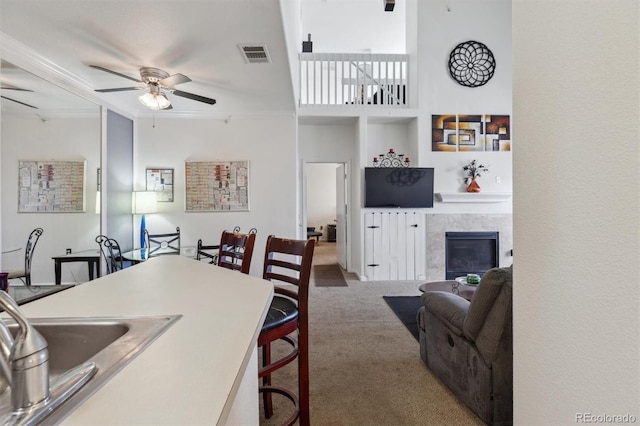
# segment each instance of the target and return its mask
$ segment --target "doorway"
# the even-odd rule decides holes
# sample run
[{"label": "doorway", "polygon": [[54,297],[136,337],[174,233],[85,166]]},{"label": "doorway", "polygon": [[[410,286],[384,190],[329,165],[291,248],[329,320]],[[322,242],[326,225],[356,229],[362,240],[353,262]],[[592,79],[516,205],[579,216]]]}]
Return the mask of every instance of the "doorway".
[{"label": "doorway", "polygon": [[316,232],[321,234],[318,238],[316,251],[322,254],[324,264],[331,264],[338,263],[343,269],[347,270],[348,266],[347,218],[348,214],[347,195],[347,171],[346,163],[334,162],[310,162],[305,164],[305,176],[304,225],[309,232]]}]

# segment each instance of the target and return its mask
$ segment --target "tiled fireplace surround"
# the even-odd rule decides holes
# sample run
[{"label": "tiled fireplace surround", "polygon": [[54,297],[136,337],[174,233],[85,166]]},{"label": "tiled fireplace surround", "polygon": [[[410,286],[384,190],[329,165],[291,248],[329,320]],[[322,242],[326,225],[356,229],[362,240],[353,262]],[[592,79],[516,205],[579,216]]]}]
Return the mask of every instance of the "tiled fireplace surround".
[{"label": "tiled fireplace surround", "polygon": [[499,232],[499,244],[500,262],[499,266],[504,267],[511,265],[513,261],[510,252],[513,247],[513,222],[511,214],[426,214],[427,242],[427,262],[426,277],[427,281],[437,281],[445,279],[445,232],[468,232],[495,231]]}]

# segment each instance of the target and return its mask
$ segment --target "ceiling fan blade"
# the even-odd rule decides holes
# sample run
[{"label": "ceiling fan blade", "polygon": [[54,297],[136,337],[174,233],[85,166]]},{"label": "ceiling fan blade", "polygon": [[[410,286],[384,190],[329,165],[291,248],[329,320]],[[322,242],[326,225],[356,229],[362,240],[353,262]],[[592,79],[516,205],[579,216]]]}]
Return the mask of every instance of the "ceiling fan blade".
[{"label": "ceiling fan blade", "polygon": [[0,90],[9,90],[20,91],[29,92],[33,92],[33,90],[19,88],[15,87],[7,86],[0,86]]},{"label": "ceiling fan blade", "polygon": [[26,106],[31,108],[38,109],[37,107],[21,102],[14,99],[10,98],[0,95],[0,98],[15,102],[16,103]]},{"label": "ceiling fan blade", "polygon": [[184,83],[191,82],[192,80],[188,77],[182,74],[178,73],[170,76],[159,81],[159,84],[163,87],[171,89],[176,85]]},{"label": "ceiling fan blade", "polygon": [[172,90],[174,95],[186,98],[205,103],[212,105],[216,103],[216,100],[198,95],[190,93],[177,90]]},{"label": "ceiling fan blade", "polygon": [[102,89],[95,89],[96,92],[106,93],[111,92],[128,91],[135,90],[139,90],[146,89],[146,87],[124,87],[122,88]]},{"label": "ceiling fan blade", "polygon": [[100,66],[94,65],[89,65],[90,67],[109,73],[128,79],[139,83],[144,83],[141,80],[113,71]]}]

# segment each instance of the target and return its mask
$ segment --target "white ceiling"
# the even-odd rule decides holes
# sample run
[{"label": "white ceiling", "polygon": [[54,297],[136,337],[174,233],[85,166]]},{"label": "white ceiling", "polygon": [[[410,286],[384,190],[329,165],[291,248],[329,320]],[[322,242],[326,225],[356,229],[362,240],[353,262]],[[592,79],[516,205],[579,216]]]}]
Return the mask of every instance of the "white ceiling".
[{"label": "white ceiling", "polygon": [[[168,94],[174,110],[155,112],[156,116],[185,115],[225,116],[261,113],[293,113],[295,105],[279,0],[9,0],[0,0],[0,32],[62,68],[85,87],[100,89],[135,86],[136,82],[89,67],[91,63],[139,79],[139,67],[159,67],[170,74],[181,73],[191,78],[192,82],[179,85],[176,89],[216,99],[218,104],[210,105]],[[150,116],[151,112],[136,99],[145,91],[125,91],[92,95],[134,116]],[[253,44],[266,45],[272,62],[267,64],[247,64],[238,44]],[[19,100],[24,91],[2,94]]]}]

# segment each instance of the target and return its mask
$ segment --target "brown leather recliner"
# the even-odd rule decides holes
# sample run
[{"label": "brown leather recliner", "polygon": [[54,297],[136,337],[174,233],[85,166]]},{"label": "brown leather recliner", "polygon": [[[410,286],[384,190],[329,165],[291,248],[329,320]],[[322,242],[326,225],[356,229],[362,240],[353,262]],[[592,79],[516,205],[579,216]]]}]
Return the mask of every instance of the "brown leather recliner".
[{"label": "brown leather recliner", "polygon": [[440,380],[475,413],[484,421],[493,425],[509,425],[513,423],[513,368],[512,321],[512,267],[491,269],[484,274],[477,290],[470,302],[452,293],[435,291],[425,292],[422,296],[423,305],[418,312],[419,337],[421,358]]}]

